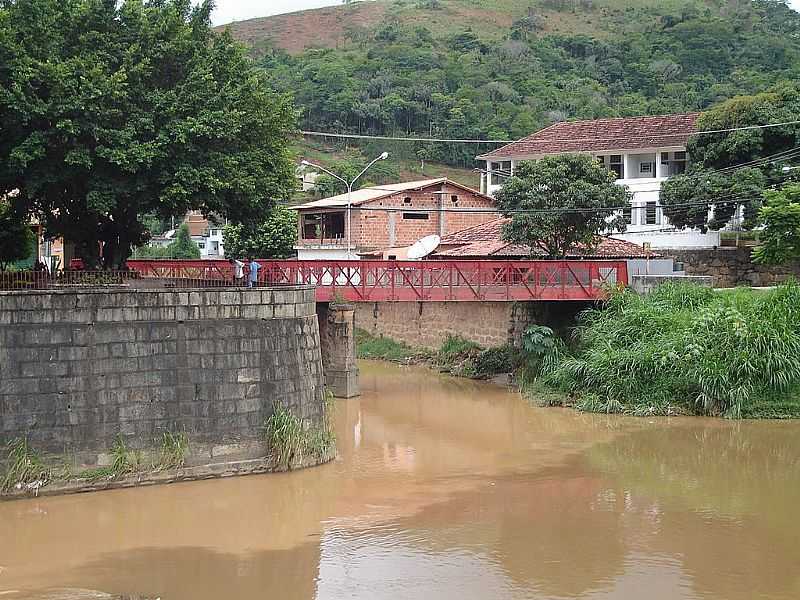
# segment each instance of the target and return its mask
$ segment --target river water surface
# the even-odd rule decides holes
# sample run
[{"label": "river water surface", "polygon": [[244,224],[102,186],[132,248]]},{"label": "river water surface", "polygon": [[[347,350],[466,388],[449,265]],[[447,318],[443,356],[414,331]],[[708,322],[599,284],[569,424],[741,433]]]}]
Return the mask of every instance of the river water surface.
[{"label": "river water surface", "polygon": [[800,599],[800,422],[738,422],[695,418],[637,419],[531,407],[517,395],[499,387],[443,377],[422,369],[363,363],[361,399],[336,402],[339,459],[331,464],[299,472],[0,503],[0,598],[94,598],[87,590],[148,598],[200,600],[253,599],[622,599]]}]

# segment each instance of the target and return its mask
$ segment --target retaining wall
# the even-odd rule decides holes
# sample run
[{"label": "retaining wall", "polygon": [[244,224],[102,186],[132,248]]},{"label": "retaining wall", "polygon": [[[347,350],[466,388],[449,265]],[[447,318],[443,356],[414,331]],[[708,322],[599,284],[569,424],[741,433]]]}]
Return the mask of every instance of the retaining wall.
[{"label": "retaining wall", "polygon": [[76,456],[79,463],[90,464],[121,435],[130,449],[145,449],[157,445],[164,431],[188,433],[191,447],[215,455],[261,437],[263,424],[272,412],[273,403],[279,403],[315,426],[322,422],[324,410],[324,384],[314,292],[310,287],[285,287],[272,289],[146,290],[83,290],[0,292],[0,443],[26,436],[32,447],[48,452]]},{"label": "retaining wall", "polygon": [[356,304],[356,326],[376,336],[386,336],[413,346],[438,349],[449,335],[460,336],[486,347],[517,343],[525,329],[533,323],[550,326],[562,333],[572,325],[576,314],[592,304],[587,302],[567,301],[542,301],[520,302],[477,301],[473,302],[377,302]]},{"label": "retaining wall", "polygon": [[735,287],[741,285],[754,286],[758,287],[775,285],[792,277],[800,279],[800,262],[796,261],[787,265],[778,267],[768,267],[752,263],[751,248],[733,248],[722,247],[711,249],[664,250],[660,253],[673,257],[676,261],[683,263],[686,275],[713,277],[715,287]]}]

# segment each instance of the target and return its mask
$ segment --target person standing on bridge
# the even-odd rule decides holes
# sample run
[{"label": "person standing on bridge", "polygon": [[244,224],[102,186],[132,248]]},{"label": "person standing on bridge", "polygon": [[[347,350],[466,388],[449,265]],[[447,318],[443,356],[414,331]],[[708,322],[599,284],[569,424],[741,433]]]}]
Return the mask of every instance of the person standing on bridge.
[{"label": "person standing on bridge", "polygon": [[234,258],[230,258],[229,261],[233,270],[234,286],[240,286],[243,284],[244,274],[244,263],[239,260]]},{"label": "person standing on bridge", "polygon": [[257,284],[258,278],[258,272],[261,267],[255,260],[253,257],[249,257],[249,261],[248,265],[249,269],[248,280],[248,286],[246,287],[252,288]]}]

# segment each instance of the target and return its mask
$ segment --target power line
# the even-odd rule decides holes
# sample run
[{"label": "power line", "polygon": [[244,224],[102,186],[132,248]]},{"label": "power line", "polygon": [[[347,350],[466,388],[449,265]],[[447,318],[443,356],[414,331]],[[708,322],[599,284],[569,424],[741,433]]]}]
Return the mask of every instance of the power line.
[{"label": "power line", "polygon": [[[639,210],[674,208],[709,207],[712,203],[701,201],[666,205],[648,206],[648,203],[632,205],[599,208],[593,207],[557,207],[537,209],[515,209],[504,211],[496,208],[466,207],[462,208],[454,207],[372,206],[366,206],[352,205],[350,210],[355,211],[395,213],[401,212],[410,213],[424,213],[495,214],[501,216],[519,214],[579,214],[608,213]],[[752,200],[751,196],[737,195],[721,196],[715,199],[715,204],[728,204],[732,202],[741,202]],[[316,207],[322,209],[344,209],[344,206]],[[310,207],[305,210],[311,210],[315,207]],[[292,208],[301,208],[301,206],[295,206]]]},{"label": "power line", "polygon": [[514,140],[498,140],[456,139],[434,138],[398,137],[355,134],[346,134],[325,132],[309,131],[301,131],[301,135],[309,137],[325,137],[347,139],[362,139],[388,141],[420,142],[427,143],[449,143],[482,144],[489,143],[498,144],[508,144]]},{"label": "power line", "polygon": [[[429,143],[498,144],[510,144],[521,140],[475,139],[423,138],[415,137],[386,136],[312,131],[304,131],[300,134],[309,137],[324,137],[344,139],[357,139]],[[722,129],[675,133],[656,133],[626,136],[627,139],[641,139],[670,138],[735,132],[778,127],[800,124],[800,120],[729,128]],[[554,143],[563,143],[596,141],[613,142],[619,140],[619,136],[612,138],[567,138],[563,139],[551,138],[542,139],[543,142]]]}]

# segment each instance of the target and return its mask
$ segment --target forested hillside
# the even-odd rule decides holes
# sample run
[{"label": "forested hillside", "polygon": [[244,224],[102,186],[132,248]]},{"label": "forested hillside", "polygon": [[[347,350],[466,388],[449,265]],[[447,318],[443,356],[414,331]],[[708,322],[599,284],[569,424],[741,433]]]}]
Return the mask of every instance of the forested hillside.
[{"label": "forested hillside", "polygon": [[[778,0],[725,2],[622,0],[381,0],[281,17],[279,29],[269,29],[269,19],[236,24],[232,32],[249,43],[277,89],[291,92],[302,113],[301,126],[305,129],[371,134],[493,139],[518,138],[556,120],[680,112],[704,108],[735,95],[759,92],[780,81],[800,79],[800,15]],[[455,144],[399,144],[389,149],[408,158],[424,158],[473,168],[475,155],[489,148]],[[325,32],[314,34],[315,15],[327,15],[320,23]]]}]

